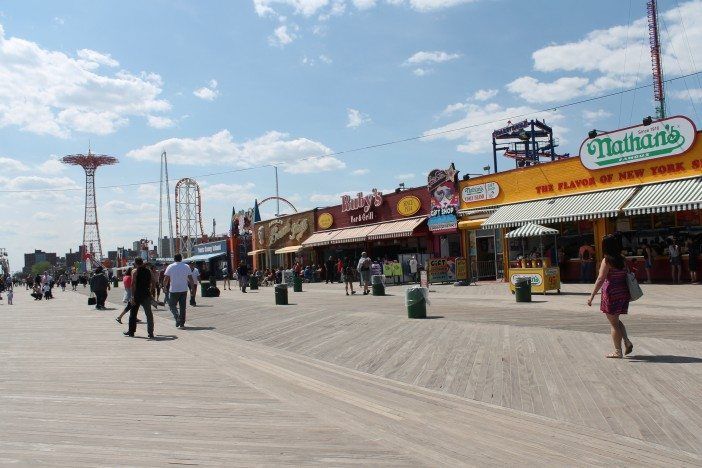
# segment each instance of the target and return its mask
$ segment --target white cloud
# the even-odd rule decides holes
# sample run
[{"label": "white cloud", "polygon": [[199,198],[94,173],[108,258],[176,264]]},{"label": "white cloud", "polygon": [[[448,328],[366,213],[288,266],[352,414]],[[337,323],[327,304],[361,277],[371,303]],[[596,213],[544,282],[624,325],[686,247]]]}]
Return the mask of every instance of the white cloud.
[{"label": "white cloud", "polygon": [[357,169],[352,171],[351,174],[354,175],[358,176],[367,174],[370,172],[369,169],[368,169],[362,168],[364,169]]},{"label": "white cloud", "polygon": [[341,0],[335,0],[332,4],[328,11],[319,15],[318,19],[321,21],[326,21],[335,16],[339,16],[343,15],[346,10],[346,4]]},{"label": "white cloud", "polygon": [[460,111],[464,110],[468,108],[468,104],[463,102],[458,102],[460,103],[456,103],[447,105],[441,113],[440,116],[450,116]]},{"label": "white cloud", "polygon": [[32,133],[45,134],[66,138],[74,131],[104,135],[111,133],[128,124],[130,117],[158,114],[170,110],[169,102],[160,98],[162,82],[160,76],[152,73],[136,75],[123,70],[111,75],[99,74],[100,65],[117,64],[110,56],[83,48],[75,58],[61,52],[44,49],[34,42],[14,37],[7,37],[0,26],[0,93],[0,127],[13,126]]},{"label": "white cloud", "polygon": [[420,77],[428,75],[433,73],[434,71],[433,69],[421,68],[416,68],[413,70],[413,74]]},{"label": "white cloud", "polygon": [[38,212],[33,213],[32,218],[39,221],[52,221],[57,219],[58,218],[58,214],[54,212],[46,212],[38,211]]},{"label": "white cloud", "polygon": [[367,123],[370,123],[371,121],[370,117],[366,114],[363,113],[356,109],[348,108],[347,111],[347,115],[348,121],[346,127],[351,128],[356,128]]},{"label": "white cloud", "polygon": [[4,190],[10,191],[19,190],[34,190],[57,189],[79,189],[81,188],[75,181],[68,177],[51,177],[29,176],[19,176],[14,178],[6,179],[0,178],[0,186]]},{"label": "white cloud", "polygon": [[[219,93],[217,89],[218,83],[215,79],[209,80],[208,86],[202,87],[197,89],[192,92],[197,97],[204,100],[212,101],[218,97]],[[164,128],[162,127],[155,127],[158,128]]]},{"label": "white cloud", "polygon": [[284,165],[286,172],[321,171],[345,168],[344,162],[332,157],[325,157],[304,161],[299,161],[304,158],[331,153],[331,149],[319,142],[305,138],[291,138],[288,134],[275,131],[270,131],[259,137],[241,142],[235,142],[229,130],[222,130],[212,135],[199,138],[171,138],[127,152],[126,156],[137,160],[159,162],[162,150],[168,151],[169,163],[195,166],[226,165],[242,168],[274,163]]},{"label": "white cloud", "polygon": [[172,127],[175,125],[175,121],[169,118],[161,116],[157,116],[149,115],[147,118],[148,125],[153,128],[159,129],[163,129]]},{"label": "white cloud", "polygon": [[590,126],[599,122],[613,115],[612,113],[604,109],[598,109],[596,110],[583,110],[582,115],[585,125]]},{"label": "white cloud", "polygon": [[289,25],[281,25],[275,29],[272,35],[268,39],[270,45],[279,47],[283,47],[292,42],[297,38],[297,34],[296,34],[299,29],[299,27],[295,25],[287,26]]},{"label": "white cloud", "polygon": [[671,96],[677,99],[686,100],[692,99],[695,102],[702,102],[702,88],[692,88],[688,90],[690,91],[686,90],[675,91],[671,93]]},{"label": "white cloud", "polygon": [[4,157],[0,157],[0,174],[6,174],[9,172],[20,172],[29,170],[29,167],[20,161],[12,158]]},{"label": "white cloud", "polygon": [[148,203],[135,203],[118,200],[110,200],[103,205],[104,209],[108,212],[114,213],[120,215],[140,215],[156,211],[158,207],[154,204]]},{"label": "white cloud", "polygon": [[45,161],[37,166],[38,171],[43,174],[55,174],[60,173],[66,170],[66,166],[60,162],[57,158],[50,158]]},{"label": "white cloud", "polygon": [[414,179],[417,176],[413,173],[403,173],[405,174],[400,174],[396,175],[396,179],[400,180],[401,181],[405,181]]},{"label": "white cloud", "polygon": [[52,19],[53,23],[59,26],[63,26],[65,23],[65,19],[57,16]]},{"label": "white cloud", "polygon": [[93,50],[87,49],[81,49],[77,51],[77,55],[79,58],[91,63],[98,65],[102,65],[110,67],[115,67],[119,66],[119,62],[111,57],[110,54],[103,54],[99,52]]},{"label": "white cloud", "polygon": [[[536,78],[526,76],[519,78],[508,85],[508,89],[530,102],[555,102],[582,96],[590,96],[625,87],[631,87],[639,80],[647,78],[650,73],[648,45],[648,30],[646,17],[641,17],[628,24],[590,32],[581,40],[560,44],[553,44],[535,51],[532,55],[535,70],[541,72],[579,72],[588,76],[561,77],[551,82],[542,82]],[[702,61],[702,0],[692,0],[661,13],[663,51],[662,60],[667,78],[696,71]]]},{"label": "white cloud", "polygon": [[364,10],[369,9],[375,7],[377,0],[353,0],[353,3],[356,8],[360,10]]},{"label": "white cloud", "polygon": [[331,58],[324,54],[320,54],[318,58],[319,58],[320,61],[326,64],[330,64],[334,61]]},{"label": "white cloud", "polygon": [[413,9],[420,12],[428,12],[453,7],[462,4],[471,3],[478,0],[406,0],[408,1],[400,0],[389,0],[389,3],[398,5],[407,3]]},{"label": "white cloud", "polygon": [[309,197],[309,201],[316,204],[327,205],[340,204],[342,195],[348,195],[352,196],[356,195],[359,191],[347,191],[334,194],[324,194],[314,193]]},{"label": "white cloud", "polygon": [[[505,108],[495,103],[489,103],[482,105],[472,103],[466,105],[464,110],[465,114],[462,118],[443,126],[428,130],[424,133],[426,141],[441,140],[455,141],[459,142],[456,149],[461,152],[472,154],[484,154],[490,152],[492,148],[490,136],[490,130],[507,124],[508,119],[516,115],[530,114],[528,118],[545,119],[547,124],[553,127],[562,144],[566,142],[565,135],[568,129],[560,125],[565,117],[559,112],[536,112],[536,109],[526,106],[509,107]],[[440,135],[429,135],[433,133],[448,132]]]},{"label": "white cloud", "polygon": [[449,53],[442,51],[421,51],[416,53],[406,60],[405,64],[410,65],[417,65],[427,63],[441,63],[457,59],[462,55],[455,53]]},{"label": "white cloud", "polygon": [[499,91],[496,89],[480,89],[473,94],[473,99],[477,101],[486,101],[491,99],[497,95]]},{"label": "white cloud", "polygon": [[[352,0],[348,1],[340,0],[253,0],[254,7],[257,14],[262,17],[271,16],[280,16],[276,8],[281,7],[292,9],[293,14],[308,17],[320,13],[320,20],[326,20],[330,16],[344,14],[346,3],[351,3],[357,10],[366,10],[372,8],[378,4],[380,0]],[[386,0],[387,5],[400,6],[408,6],[417,12],[428,12],[451,7],[461,4],[470,3],[477,0]]]},{"label": "white cloud", "polygon": [[214,200],[219,201],[224,201],[238,205],[252,205],[257,196],[253,191],[256,185],[252,183],[236,184],[216,183],[218,184],[207,184],[202,186],[203,199],[206,201]]}]

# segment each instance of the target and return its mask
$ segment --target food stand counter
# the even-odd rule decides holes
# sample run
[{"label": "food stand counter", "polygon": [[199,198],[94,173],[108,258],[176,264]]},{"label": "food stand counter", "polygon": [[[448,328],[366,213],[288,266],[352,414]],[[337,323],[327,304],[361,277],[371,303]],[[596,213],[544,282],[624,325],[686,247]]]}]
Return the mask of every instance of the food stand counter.
[{"label": "food stand counter", "polygon": [[540,241],[540,258],[534,259],[521,258],[516,262],[510,262],[510,266],[508,276],[511,293],[515,293],[515,285],[518,280],[525,278],[530,279],[532,292],[544,294],[548,291],[556,290],[560,294],[560,272],[558,267],[550,265],[550,259],[543,256],[543,244],[540,238],[545,235],[551,235],[556,236],[559,231],[546,227],[530,223],[510,232],[505,236],[509,239],[535,237],[539,237]]}]

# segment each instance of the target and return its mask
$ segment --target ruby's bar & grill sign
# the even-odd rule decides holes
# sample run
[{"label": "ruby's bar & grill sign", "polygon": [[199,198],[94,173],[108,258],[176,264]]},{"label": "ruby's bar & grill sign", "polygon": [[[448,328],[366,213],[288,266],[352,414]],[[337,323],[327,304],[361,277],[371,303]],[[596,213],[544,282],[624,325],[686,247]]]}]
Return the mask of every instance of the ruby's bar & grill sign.
[{"label": "ruby's bar & grill sign", "polygon": [[696,131],[694,123],[686,117],[676,116],[653,122],[649,125],[640,125],[598,135],[583,142],[580,149],[580,156],[582,164],[588,169],[595,170],[640,161],[649,160],[681,154],[690,149],[695,139]]},{"label": "ruby's bar & grill sign", "polygon": [[354,198],[348,195],[343,195],[341,198],[341,209],[342,213],[349,212],[353,212],[350,216],[350,223],[353,224],[362,222],[373,221],[375,217],[372,208],[381,206],[383,201],[382,193],[375,188],[371,190],[371,194],[365,195],[360,191]]}]

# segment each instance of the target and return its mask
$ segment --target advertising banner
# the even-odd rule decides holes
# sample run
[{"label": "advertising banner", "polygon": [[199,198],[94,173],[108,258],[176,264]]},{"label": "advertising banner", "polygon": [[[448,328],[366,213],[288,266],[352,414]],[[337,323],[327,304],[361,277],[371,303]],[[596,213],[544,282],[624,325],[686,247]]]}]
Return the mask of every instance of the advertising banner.
[{"label": "advertising banner", "polygon": [[434,169],[429,173],[427,187],[431,197],[431,206],[430,217],[427,224],[431,231],[448,230],[457,228],[457,221],[456,214],[459,204],[459,193],[457,189],[457,179],[458,173],[453,163],[446,170],[440,169]]},{"label": "advertising banner", "polygon": [[467,266],[466,259],[461,257],[456,258],[450,257],[444,258],[433,258],[428,261],[428,282],[433,283],[454,282],[460,280],[467,279]]}]

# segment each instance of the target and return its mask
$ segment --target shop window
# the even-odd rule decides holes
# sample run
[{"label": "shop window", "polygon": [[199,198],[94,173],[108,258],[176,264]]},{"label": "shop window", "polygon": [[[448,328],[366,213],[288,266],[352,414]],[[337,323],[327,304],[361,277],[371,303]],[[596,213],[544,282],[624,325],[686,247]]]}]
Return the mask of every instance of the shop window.
[{"label": "shop window", "polygon": [[631,215],[630,220],[631,230],[636,231],[644,231],[652,229],[653,224],[652,221],[652,215],[648,214],[632,216]]},{"label": "shop window", "polygon": [[577,220],[572,222],[565,222],[561,223],[561,228],[555,227],[554,228],[559,230],[560,234],[564,236],[576,235],[580,232]]},{"label": "shop window", "polygon": [[578,221],[578,230],[579,234],[583,235],[592,234],[594,233],[594,225],[593,221],[589,220],[582,220]]},{"label": "shop window", "polygon": [[700,211],[695,210],[693,211],[682,211],[675,213],[676,221],[678,226],[683,226],[687,227],[692,226],[700,226]]},{"label": "shop window", "polygon": [[654,214],[654,228],[658,229],[665,228],[670,228],[675,226],[675,214],[671,212],[667,212],[661,213]]}]

